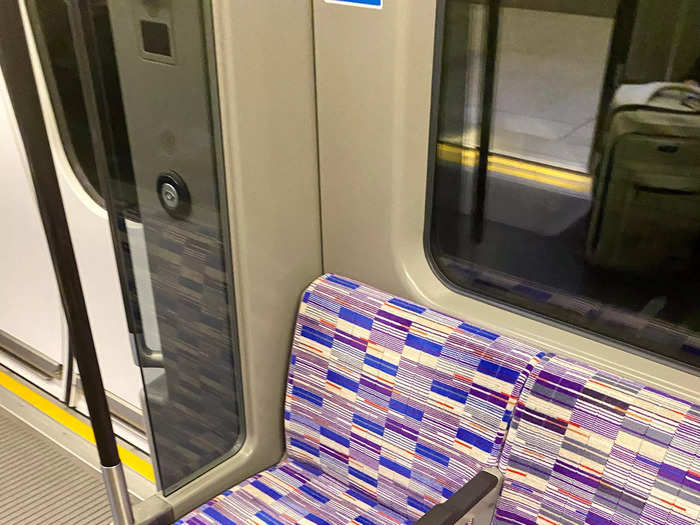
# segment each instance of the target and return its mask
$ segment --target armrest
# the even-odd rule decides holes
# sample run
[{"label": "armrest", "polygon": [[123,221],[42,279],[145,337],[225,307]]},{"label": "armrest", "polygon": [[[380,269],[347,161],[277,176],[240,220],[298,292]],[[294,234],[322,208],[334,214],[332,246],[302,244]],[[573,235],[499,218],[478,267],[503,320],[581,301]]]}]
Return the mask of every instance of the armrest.
[{"label": "armrest", "polygon": [[[465,485],[444,502],[435,506],[422,517],[413,524],[416,525],[451,525],[465,523],[470,519],[475,519],[475,525],[480,525],[478,518],[485,517],[484,523],[490,523],[490,518],[497,499],[501,483],[501,475],[496,469],[490,469],[481,471]],[[488,516],[482,516],[484,512],[488,512]]]}]

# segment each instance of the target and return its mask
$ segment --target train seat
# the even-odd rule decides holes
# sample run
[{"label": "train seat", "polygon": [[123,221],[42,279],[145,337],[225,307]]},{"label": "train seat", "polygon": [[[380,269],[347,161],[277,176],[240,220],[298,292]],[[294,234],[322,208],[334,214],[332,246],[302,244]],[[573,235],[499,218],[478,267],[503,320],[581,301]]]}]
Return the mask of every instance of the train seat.
[{"label": "train seat", "polygon": [[275,466],[255,475],[211,501],[180,522],[192,525],[199,525],[215,523],[224,525],[250,523],[274,524],[303,523],[349,523],[387,525],[406,523],[406,518],[402,515],[368,497],[362,491],[354,491],[347,485],[309,463],[287,458]]},{"label": "train seat", "polygon": [[176,523],[189,525],[245,523],[274,524],[368,524],[411,523],[431,509],[449,511],[450,496],[497,465],[514,407],[531,370],[545,354],[538,349],[342,277],[330,274],[318,278],[303,295],[294,332],[285,404],[286,459],[214,498]]},{"label": "train seat", "polygon": [[505,478],[493,525],[534,524],[626,524],[649,523],[687,525],[700,523],[700,407],[673,396],[560,356],[549,355],[541,359],[529,377],[515,412],[499,464]]}]

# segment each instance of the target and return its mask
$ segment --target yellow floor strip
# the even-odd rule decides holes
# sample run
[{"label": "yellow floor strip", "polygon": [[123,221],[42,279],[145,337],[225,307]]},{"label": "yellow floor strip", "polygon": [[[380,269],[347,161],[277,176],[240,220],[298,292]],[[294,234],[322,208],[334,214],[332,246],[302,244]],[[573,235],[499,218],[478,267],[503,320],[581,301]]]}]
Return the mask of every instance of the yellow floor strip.
[{"label": "yellow floor strip", "polygon": [[[489,169],[501,173],[560,187],[583,192],[589,191],[592,183],[590,177],[573,172],[539,165],[523,161],[511,159],[495,155],[489,155]],[[461,164],[465,166],[475,166],[478,161],[478,152],[472,149],[441,143],[438,147],[438,156],[440,160]]]},{"label": "yellow floor strip", "polygon": [[[26,386],[0,371],[0,386],[13,393],[43,413],[89,442],[95,444],[94,434],[90,425],[82,421]],[[134,453],[118,445],[118,450],[122,463],[150,481],[155,482],[154,472],[151,464]]]}]

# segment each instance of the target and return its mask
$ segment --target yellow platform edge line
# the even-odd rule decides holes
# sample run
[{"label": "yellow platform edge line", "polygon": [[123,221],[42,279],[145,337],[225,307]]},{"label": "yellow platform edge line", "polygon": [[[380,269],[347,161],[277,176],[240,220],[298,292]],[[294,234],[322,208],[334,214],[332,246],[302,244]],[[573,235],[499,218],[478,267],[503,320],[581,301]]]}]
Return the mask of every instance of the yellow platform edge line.
[{"label": "yellow platform edge line", "polygon": [[[31,405],[52,419],[92,444],[96,444],[92,427],[50,401],[0,370],[0,386],[11,392]],[[151,482],[155,482],[153,467],[150,463],[124,447],[117,445],[120,458],[123,464]]]},{"label": "yellow platform edge line", "polygon": [[[551,177],[547,181],[539,180],[548,184],[573,189],[581,189],[590,188],[592,182],[590,177],[573,172],[543,166],[519,160],[510,159],[492,154],[489,158],[489,168],[500,173],[508,174],[532,180],[537,180],[533,175]],[[478,152],[472,149],[441,143],[438,147],[438,156],[441,160],[461,164],[467,166],[475,166],[478,159]],[[514,173],[501,166],[532,172],[529,176],[524,174]],[[562,179],[569,182],[561,182],[553,179]]]}]

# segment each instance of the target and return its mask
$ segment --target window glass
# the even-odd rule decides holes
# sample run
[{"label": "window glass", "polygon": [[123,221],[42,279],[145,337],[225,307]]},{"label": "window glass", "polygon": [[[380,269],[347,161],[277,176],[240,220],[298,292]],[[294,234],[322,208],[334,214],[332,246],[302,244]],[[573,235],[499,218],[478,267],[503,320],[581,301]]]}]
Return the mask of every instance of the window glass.
[{"label": "window glass", "polygon": [[628,0],[594,2],[515,0],[501,2],[445,0],[439,45],[439,97],[435,97],[436,155],[432,177],[433,199],[429,227],[431,253],[441,273],[462,290],[695,366],[700,366],[700,169],[700,3]]},{"label": "window glass", "polygon": [[80,78],[77,60],[73,45],[72,32],[66,0],[42,0],[27,2],[35,32],[35,36],[46,80],[60,133],[67,156],[76,176],[90,195],[99,202],[103,202],[91,141],[91,137]]}]

